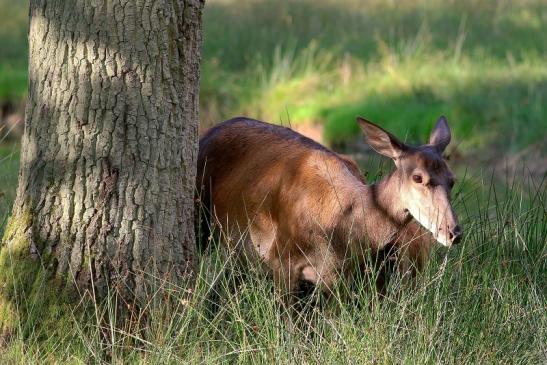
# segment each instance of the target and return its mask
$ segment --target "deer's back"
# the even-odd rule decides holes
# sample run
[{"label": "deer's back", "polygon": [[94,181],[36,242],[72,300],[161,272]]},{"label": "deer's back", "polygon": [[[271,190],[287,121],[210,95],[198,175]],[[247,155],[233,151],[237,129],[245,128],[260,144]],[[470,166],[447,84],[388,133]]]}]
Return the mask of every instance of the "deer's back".
[{"label": "deer's back", "polygon": [[357,166],[349,159],[342,157],[310,139],[290,129],[245,118],[236,118],[224,122],[208,130],[200,140],[198,164],[198,184],[203,186],[204,200],[214,207],[218,219],[223,222],[242,225],[255,217],[258,212],[263,212],[271,217],[287,235],[291,235],[293,239],[303,234],[302,230],[313,224],[335,225],[338,218],[336,212],[344,210],[344,205],[351,204],[352,195],[344,194],[344,190],[351,191],[357,185],[362,184]]}]

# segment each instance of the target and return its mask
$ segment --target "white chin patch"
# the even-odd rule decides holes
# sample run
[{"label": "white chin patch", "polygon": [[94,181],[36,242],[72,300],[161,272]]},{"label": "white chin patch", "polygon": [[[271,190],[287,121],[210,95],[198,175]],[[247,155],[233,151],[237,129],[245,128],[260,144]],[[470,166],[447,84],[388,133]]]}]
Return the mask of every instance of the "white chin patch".
[{"label": "white chin patch", "polygon": [[438,236],[434,238],[436,238],[437,242],[441,243],[442,245],[446,247],[450,247],[452,245],[447,239],[445,235],[438,235]]},{"label": "white chin patch", "polygon": [[409,209],[410,212],[414,219],[418,221],[421,225],[432,233],[434,237],[438,242],[444,246],[449,247],[452,245],[444,234],[438,234],[438,230],[437,225],[432,222],[426,215],[420,213],[419,209]]}]

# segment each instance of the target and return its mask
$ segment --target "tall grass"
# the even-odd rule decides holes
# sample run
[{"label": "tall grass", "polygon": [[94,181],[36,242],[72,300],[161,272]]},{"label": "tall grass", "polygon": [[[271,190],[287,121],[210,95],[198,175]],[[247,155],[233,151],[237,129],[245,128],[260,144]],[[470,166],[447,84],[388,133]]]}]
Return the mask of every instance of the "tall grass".
[{"label": "tall grass", "polygon": [[[147,320],[140,322],[122,321],[116,317],[115,295],[96,305],[91,293],[82,294],[79,308],[60,322],[58,331],[49,332],[41,326],[41,319],[29,316],[0,353],[0,363],[138,363],[147,364],[192,363],[387,363],[454,363],[538,364],[545,360],[547,328],[547,245],[546,182],[519,178],[498,187],[490,175],[476,175],[456,185],[454,203],[466,232],[461,244],[448,250],[437,246],[425,271],[418,276],[415,287],[409,286],[401,277],[391,279],[386,298],[379,299],[373,287],[365,282],[347,288],[342,280],[341,292],[322,305],[307,302],[297,315],[283,307],[270,277],[257,265],[241,268],[216,245],[200,257],[200,266],[193,295],[156,280],[156,291],[146,308]],[[36,302],[20,302],[26,309],[40,306],[39,296]]]},{"label": "tall grass", "polygon": [[7,218],[8,214],[11,209],[11,205],[15,197],[15,192],[17,185],[17,177],[19,165],[19,144],[14,142],[5,142],[10,131],[5,128],[0,127],[0,233],[3,232],[3,227]]}]

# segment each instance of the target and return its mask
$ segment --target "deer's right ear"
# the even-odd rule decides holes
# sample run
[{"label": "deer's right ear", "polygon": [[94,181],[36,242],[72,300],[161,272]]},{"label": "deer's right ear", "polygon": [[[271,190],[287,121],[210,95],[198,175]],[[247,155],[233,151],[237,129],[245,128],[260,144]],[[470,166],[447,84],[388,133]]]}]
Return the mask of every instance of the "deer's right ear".
[{"label": "deer's right ear", "polygon": [[394,160],[400,157],[407,148],[405,144],[400,141],[394,136],[380,127],[371,122],[368,121],[361,117],[357,117],[357,122],[365,134],[368,144],[377,152]]}]

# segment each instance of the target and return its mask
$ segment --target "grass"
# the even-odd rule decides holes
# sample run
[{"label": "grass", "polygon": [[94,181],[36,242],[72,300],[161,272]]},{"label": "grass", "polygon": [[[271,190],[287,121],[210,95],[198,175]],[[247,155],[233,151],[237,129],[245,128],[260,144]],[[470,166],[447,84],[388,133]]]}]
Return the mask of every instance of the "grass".
[{"label": "grass", "polygon": [[[12,203],[15,198],[15,192],[17,185],[17,180],[19,164],[19,144],[14,142],[8,143],[0,143],[0,223],[0,227],[3,227],[10,211]],[[4,232],[1,228],[0,232]]]},{"label": "grass", "polygon": [[[492,1],[436,1],[415,0],[400,2],[342,0],[301,1],[213,0],[208,2],[204,14],[204,36],[201,89],[201,122],[204,127],[240,114],[279,123],[313,124],[323,131],[324,143],[341,147],[350,146],[359,135],[355,122],[355,115],[362,115],[389,128],[396,134],[406,134],[410,141],[423,140],[437,117],[443,113],[451,123],[459,153],[472,159],[480,155],[486,160],[512,156],[530,148],[547,154],[544,124],[547,117],[547,45],[543,32],[547,25],[547,4],[542,0]],[[0,12],[4,21],[0,31],[0,41],[4,46],[0,55],[0,100],[17,102],[25,94],[27,60],[26,31],[27,15],[26,4],[0,0]]]},{"label": "grass", "polygon": [[24,2],[4,0],[0,0],[0,43],[2,46],[0,48],[0,105],[7,103],[13,103],[18,104],[26,96],[27,84],[27,55],[28,51],[27,38],[28,8],[28,4]]},{"label": "grass", "polygon": [[[281,307],[270,278],[257,266],[242,268],[235,265],[216,249],[200,257],[200,268],[196,287],[190,301],[184,291],[168,289],[160,284],[147,309],[149,319],[140,327],[116,319],[114,298],[94,306],[90,293],[82,296],[80,309],[66,315],[55,333],[42,328],[40,318],[32,317],[21,323],[9,344],[0,353],[0,363],[139,363],[146,364],[187,363],[397,363],[429,363],[460,364],[464,363],[529,364],[541,363],[545,359],[547,329],[546,298],[547,216],[545,209],[547,194],[544,184],[521,178],[499,188],[493,182],[491,175],[476,175],[462,181],[455,188],[455,205],[466,232],[462,244],[449,250],[437,246],[425,271],[419,277],[415,288],[411,288],[397,277],[391,282],[386,299],[378,300],[374,288],[362,282],[351,289],[351,301],[343,293],[346,284],[341,285],[341,293],[323,306],[306,305],[300,317],[293,317]],[[39,308],[42,299],[35,297],[33,301],[18,303],[25,308]],[[370,167],[371,172],[385,168],[381,162]],[[164,305],[166,297],[172,306]]]},{"label": "grass", "polygon": [[240,113],[277,123],[309,123],[321,126],[325,143],[341,146],[352,142],[359,135],[355,120],[355,115],[362,115],[386,126],[396,133],[407,133],[410,141],[423,140],[437,117],[442,114],[448,117],[462,154],[472,157],[490,150],[492,155],[515,153],[531,146],[538,148],[545,144],[544,122],[546,118],[547,82],[546,43],[541,31],[547,26],[547,6],[542,1],[482,2],[407,1],[403,4],[377,1],[363,2],[346,0],[342,3],[326,0],[320,2],[298,1],[246,1],[237,4],[227,1],[211,2],[205,13],[204,65],[202,91],[202,121],[207,125]]}]

